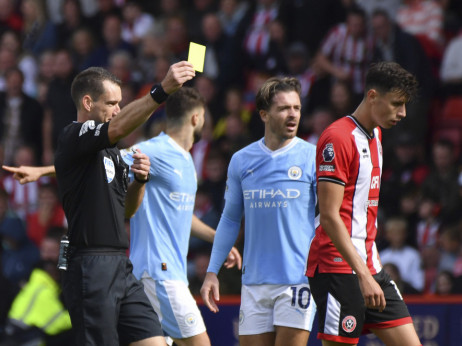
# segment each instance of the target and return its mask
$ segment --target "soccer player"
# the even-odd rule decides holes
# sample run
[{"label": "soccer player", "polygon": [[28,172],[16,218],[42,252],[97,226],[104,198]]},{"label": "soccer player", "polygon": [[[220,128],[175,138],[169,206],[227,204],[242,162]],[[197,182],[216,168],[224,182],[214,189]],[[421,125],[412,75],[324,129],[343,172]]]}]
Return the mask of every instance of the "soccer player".
[{"label": "soccer player", "polygon": [[310,248],[307,269],[310,285],[318,308],[319,328],[318,338],[322,339],[323,345],[354,345],[363,331],[372,331],[387,345],[415,346],[421,344],[412,323],[408,310],[395,284],[382,268],[375,242],[377,231],[377,215],[382,165],[381,128],[388,129],[395,125],[406,116],[405,104],[413,98],[417,89],[416,78],[394,62],[382,62],[371,66],[367,73],[363,100],[353,113],[334,122],[322,134],[317,145],[316,165],[318,184],[318,202],[320,215],[316,220],[316,233]]},{"label": "soccer player", "polygon": [[[138,144],[127,150],[121,151],[126,164],[133,164],[133,153],[138,150],[148,155],[150,162],[150,179],[147,183],[144,198],[137,212],[130,220],[130,258],[133,264],[135,277],[142,281],[145,290],[161,322],[163,330],[179,345],[210,345],[210,341],[201,315],[197,305],[188,288],[187,271],[187,257],[190,234],[212,243],[216,232],[193,215],[197,183],[195,168],[190,152],[194,139],[199,137],[204,123],[204,100],[195,89],[184,87],[168,97],[166,104],[166,132]],[[240,270],[241,260],[239,252],[233,247],[228,258],[228,268],[236,264]]]},{"label": "soccer player", "polygon": [[239,319],[239,340],[241,346],[276,345],[306,345],[316,309],[307,279],[304,274],[309,245],[314,233],[314,222],[316,191],[315,160],[315,146],[295,136],[301,115],[300,84],[296,78],[271,78],[264,83],[257,94],[256,105],[265,126],[264,137],[235,153],[229,165],[224,210],[218,226],[207,274],[200,292],[207,307],[213,312],[218,312],[219,286],[217,275],[221,266],[238,235],[243,214],[245,214],[245,233],[240,314]]}]

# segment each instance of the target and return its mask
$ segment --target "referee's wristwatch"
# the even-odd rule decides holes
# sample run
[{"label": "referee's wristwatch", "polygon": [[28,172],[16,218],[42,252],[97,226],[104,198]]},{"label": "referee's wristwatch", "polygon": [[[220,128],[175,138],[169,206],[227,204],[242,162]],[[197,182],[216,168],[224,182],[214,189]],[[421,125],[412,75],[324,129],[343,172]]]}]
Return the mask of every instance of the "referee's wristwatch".
[{"label": "referee's wristwatch", "polygon": [[145,180],[142,180],[138,178],[136,174],[134,174],[134,177],[135,181],[136,181],[141,184],[143,184],[147,183],[150,179],[150,174],[149,172]]}]

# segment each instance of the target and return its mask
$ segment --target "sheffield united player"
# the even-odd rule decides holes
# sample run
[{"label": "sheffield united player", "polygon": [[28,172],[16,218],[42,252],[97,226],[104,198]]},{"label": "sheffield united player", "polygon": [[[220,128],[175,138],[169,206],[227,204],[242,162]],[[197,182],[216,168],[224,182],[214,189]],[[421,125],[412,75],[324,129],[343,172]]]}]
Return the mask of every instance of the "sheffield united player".
[{"label": "sheffield united player", "polygon": [[318,307],[319,329],[318,338],[322,339],[324,345],[356,344],[362,332],[374,332],[386,345],[421,345],[407,308],[396,286],[382,268],[375,242],[377,231],[377,215],[382,165],[381,128],[391,128],[406,116],[405,104],[417,93],[417,82],[413,76],[396,63],[383,62],[371,66],[366,77],[366,85],[363,100],[353,114],[343,117],[332,124],[322,133],[317,146],[316,164],[318,187],[319,215],[316,219],[316,233],[309,251],[307,273],[314,298]]}]

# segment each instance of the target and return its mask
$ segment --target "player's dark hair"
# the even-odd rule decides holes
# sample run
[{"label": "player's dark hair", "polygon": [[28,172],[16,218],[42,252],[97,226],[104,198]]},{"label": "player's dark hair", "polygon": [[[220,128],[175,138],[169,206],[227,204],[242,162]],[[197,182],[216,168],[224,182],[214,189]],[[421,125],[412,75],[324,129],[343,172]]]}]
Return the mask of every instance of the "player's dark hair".
[{"label": "player's dark hair", "polygon": [[414,75],[403,68],[396,62],[380,62],[378,63],[372,64],[366,75],[365,88],[365,94],[371,89],[375,89],[382,93],[393,92],[397,92],[405,97],[407,102],[411,100],[416,96],[418,88],[418,83]]},{"label": "player's dark hair", "polygon": [[170,126],[181,125],[187,114],[191,111],[197,108],[201,107],[205,107],[205,100],[199,93],[196,89],[189,87],[183,87],[178,90],[169,96],[166,102],[166,107],[167,125]]},{"label": "player's dark hair", "polygon": [[89,95],[94,100],[98,100],[101,95],[106,91],[103,82],[107,80],[113,83],[118,85],[120,87],[122,83],[120,79],[105,69],[100,67],[90,67],[83,71],[78,74],[74,79],[71,86],[71,95],[74,103],[79,110],[80,106],[81,100],[85,95]]},{"label": "player's dark hair", "polygon": [[268,111],[271,106],[273,102],[273,98],[277,93],[282,92],[288,92],[295,91],[300,96],[301,87],[300,83],[298,79],[293,77],[272,77],[265,82],[261,87],[258,92],[256,96],[256,105],[257,111],[263,110]]}]

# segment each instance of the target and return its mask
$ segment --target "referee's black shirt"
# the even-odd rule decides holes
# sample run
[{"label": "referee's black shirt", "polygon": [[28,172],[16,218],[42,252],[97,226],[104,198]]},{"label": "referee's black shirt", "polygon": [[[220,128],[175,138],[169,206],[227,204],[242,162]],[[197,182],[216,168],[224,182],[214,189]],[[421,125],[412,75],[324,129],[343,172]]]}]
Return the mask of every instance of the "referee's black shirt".
[{"label": "referee's black shirt", "polygon": [[59,138],[57,150],[55,154],[55,167],[60,197],[68,222],[70,245],[78,248],[95,247],[128,248],[128,238],[124,224],[125,197],[128,183],[128,167],[121,158],[120,151],[115,146],[110,144],[108,136],[108,123],[99,123],[90,120],[84,123],[74,122],[64,128]]}]

